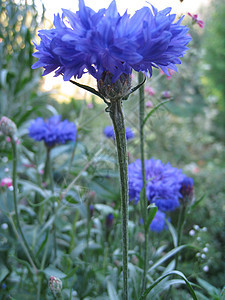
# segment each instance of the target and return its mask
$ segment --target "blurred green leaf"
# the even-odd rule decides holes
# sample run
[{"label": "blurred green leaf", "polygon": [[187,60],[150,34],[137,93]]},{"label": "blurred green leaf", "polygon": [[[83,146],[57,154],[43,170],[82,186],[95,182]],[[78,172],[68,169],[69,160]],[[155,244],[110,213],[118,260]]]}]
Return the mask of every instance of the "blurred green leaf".
[{"label": "blurred green leaf", "polygon": [[108,280],[107,283],[107,287],[108,293],[110,300],[119,300],[119,297],[118,296],[115,288],[111,281]]}]

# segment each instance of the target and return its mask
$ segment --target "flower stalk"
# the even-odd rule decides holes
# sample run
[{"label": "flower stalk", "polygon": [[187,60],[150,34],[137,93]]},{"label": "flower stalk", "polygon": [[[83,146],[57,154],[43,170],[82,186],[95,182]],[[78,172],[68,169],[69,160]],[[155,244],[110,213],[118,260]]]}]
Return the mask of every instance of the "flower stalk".
[{"label": "flower stalk", "polygon": [[37,273],[37,268],[39,265],[39,264],[29,246],[24,236],[20,223],[18,210],[17,203],[17,157],[17,152],[16,141],[15,141],[13,136],[11,136],[11,141],[13,156],[13,181],[13,196],[15,213],[16,221],[16,226],[19,233],[21,237],[21,243],[24,248],[26,254],[31,264],[34,268]]},{"label": "flower stalk", "polygon": [[109,112],[113,125],[115,133],[117,150],[119,167],[120,175],[121,199],[122,223],[122,239],[123,261],[123,299],[128,300],[128,220],[129,216],[128,215],[128,203],[129,199],[128,188],[128,162],[127,153],[126,138],[125,129],[124,116],[122,108],[122,100],[117,100],[115,101],[111,101]]},{"label": "flower stalk", "polygon": [[[143,180],[142,196],[140,200],[141,202],[142,212],[142,216],[144,224],[144,234],[145,238],[144,245],[144,250],[143,269],[142,284],[141,293],[145,292],[146,286],[146,279],[147,267],[148,251],[147,253],[148,245],[148,230],[149,230],[146,225],[147,221],[147,207],[146,186],[145,164],[144,145],[144,129],[145,107],[144,88],[144,84],[142,84],[139,89],[139,121],[140,145],[141,161],[142,169],[142,182]],[[144,74],[141,72],[139,72],[138,77],[139,85],[144,79]]]}]

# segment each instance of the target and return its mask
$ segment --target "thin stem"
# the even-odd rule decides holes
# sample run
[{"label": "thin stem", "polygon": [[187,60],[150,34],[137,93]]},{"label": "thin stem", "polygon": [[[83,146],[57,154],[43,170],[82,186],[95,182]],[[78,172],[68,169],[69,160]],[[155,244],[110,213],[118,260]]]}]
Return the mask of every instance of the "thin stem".
[{"label": "thin stem", "polygon": [[[51,163],[51,148],[47,147],[47,152],[45,166],[45,175],[46,177],[49,176],[50,184],[50,188],[53,196],[54,194],[54,188],[53,177]],[[56,234],[56,230],[55,223],[53,223],[53,232],[54,256],[55,260],[57,257],[57,247]],[[53,201],[52,206],[52,212],[54,216],[55,214],[55,206]],[[53,198],[54,200],[54,197]]]},{"label": "thin stem", "polygon": [[[177,243],[177,247],[179,247],[181,243],[181,239],[182,235],[183,227],[186,217],[186,206],[182,205],[181,204],[178,218],[177,231],[177,238],[178,236]],[[179,253],[176,254],[175,263],[175,269],[177,269],[179,256]]]},{"label": "thin stem", "polygon": [[[145,107],[144,88],[144,84],[142,84],[139,89],[139,113],[140,135],[140,147],[141,157],[142,171],[142,175],[143,189],[142,187],[143,195],[141,199],[140,198],[142,209],[142,214],[144,225],[144,233],[145,237],[144,248],[144,262],[143,269],[142,286],[141,293],[145,292],[146,286],[146,277],[147,269],[148,251],[147,253],[148,247],[148,233],[149,229],[147,227],[146,229],[147,215],[147,207],[146,186],[145,164],[144,145],[144,127]],[[140,72],[139,71],[138,77],[139,83],[142,83],[144,79],[144,74]]]},{"label": "thin stem", "polygon": [[18,210],[17,203],[17,159],[17,154],[16,143],[13,137],[11,137],[11,141],[13,156],[13,168],[12,172],[13,172],[13,196],[15,213],[17,229],[18,229],[20,235],[23,242],[24,248],[25,246],[26,251],[25,251],[31,263],[34,268],[35,266],[35,268],[37,272],[36,266],[39,266],[39,264],[36,259],[27,242],[24,236],[20,223]]},{"label": "thin stem", "polygon": [[117,150],[119,167],[120,173],[121,199],[122,221],[122,238],[123,260],[123,299],[128,300],[128,217],[129,219],[128,212],[128,163],[127,154],[126,139],[125,130],[124,117],[122,109],[122,105],[120,100],[116,101],[112,101],[111,104],[109,113],[113,124],[115,133]]}]

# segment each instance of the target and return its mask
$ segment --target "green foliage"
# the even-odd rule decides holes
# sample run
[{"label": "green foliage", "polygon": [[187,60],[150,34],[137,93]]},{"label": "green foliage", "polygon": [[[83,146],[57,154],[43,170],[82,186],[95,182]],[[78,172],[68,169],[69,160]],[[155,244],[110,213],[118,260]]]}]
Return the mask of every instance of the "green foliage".
[{"label": "green foliage", "polygon": [[211,89],[214,94],[220,98],[219,108],[224,111],[225,109],[225,100],[224,102],[225,94],[225,30],[223,22],[225,17],[225,4],[223,0],[212,0],[210,8],[208,11],[206,22],[206,28],[204,37],[205,55],[205,61],[210,67],[206,74]]},{"label": "green foliage", "polygon": [[[6,115],[16,121],[18,127],[33,115],[38,113],[42,113],[47,109],[45,104],[48,97],[46,93],[42,93],[37,89],[40,84],[40,71],[33,71],[30,66],[34,63],[33,52],[33,41],[35,38],[36,30],[43,20],[44,14],[39,18],[34,1],[30,4],[24,4],[22,0],[19,4],[12,0],[1,0],[0,3],[0,85],[0,115]],[[23,109],[21,109],[21,104],[23,105]]]},{"label": "green foliage", "polygon": [[206,90],[211,99],[213,97],[216,99],[214,101],[219,110],[219,111],[215,119],[215,128],[213,128],[214,134],[217,136],[224,138],[224,133],[225,123],[224,119],[225,107],[225,29],[224,25],[225,11],[225,4],[223,0],[212,0],[210,7],[206,10],[205,15],[207,15],[206,22],[206,28],[204,36],[203,45],[205,49],[204,61],[206,65],[205,75],[203,81]]}]

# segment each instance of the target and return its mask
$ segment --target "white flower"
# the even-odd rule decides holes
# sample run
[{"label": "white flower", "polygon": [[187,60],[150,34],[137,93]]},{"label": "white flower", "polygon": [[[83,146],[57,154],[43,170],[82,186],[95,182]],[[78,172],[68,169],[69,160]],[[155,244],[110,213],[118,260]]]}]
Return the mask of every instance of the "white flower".
[{"label": "white flower", "polygon": [[203,250],[203,252],[207,253],[208,252],[208,248],[206,247],[204,247]]},{"label": "white flower", "polygon": [[209,270],[209,267],[207,265],[203,267],[203,271],[206,272],[210,271]]},{"label": "white flower", "polygon": [[3,164],[4,163],[7,163],[8,161],[8,157],[4,156],[2,159]]},{"label": "white flower", "polygon": [[203,253],[201,256],[202,259],[205,259],[206,257],[207,256]]},{"label": "white flower", "polygon": [[194,225],[193,227],[195,230],[199,230],[200,229],[199,225]]},{"label": "white flower", "polygon": [[192,236],[196,235],[195,234],[195,231],[193,229],[189,231],[189,235]]},{"label": "white flower", "polygon": [[8,224],[7,223],[3,223],[1,226],[1,227],[3,230],[7,230],[8,228]]}]

